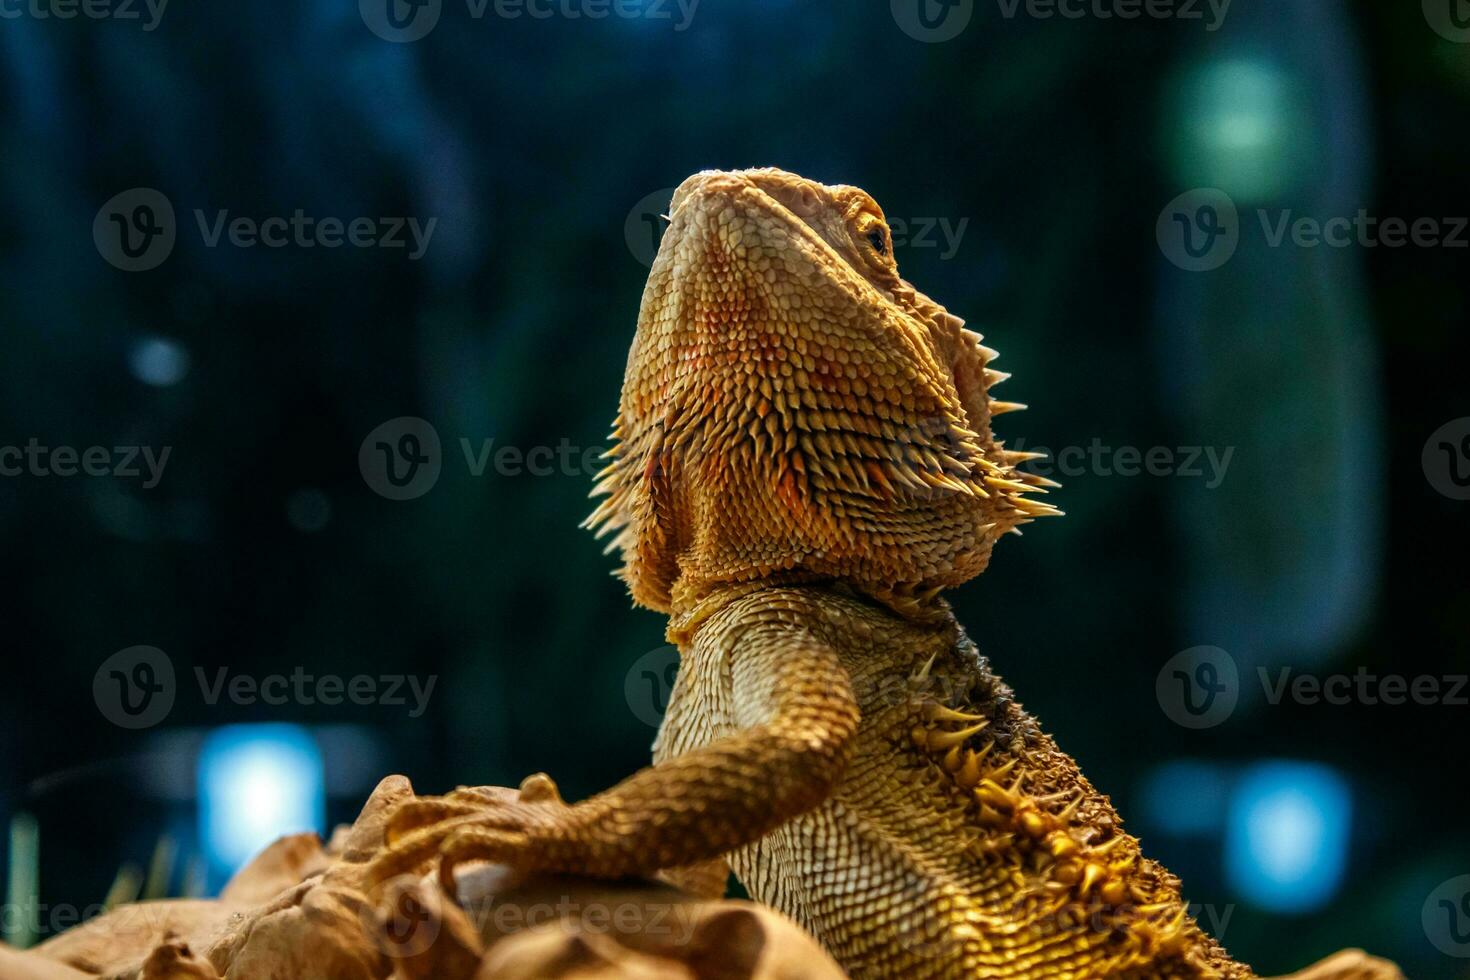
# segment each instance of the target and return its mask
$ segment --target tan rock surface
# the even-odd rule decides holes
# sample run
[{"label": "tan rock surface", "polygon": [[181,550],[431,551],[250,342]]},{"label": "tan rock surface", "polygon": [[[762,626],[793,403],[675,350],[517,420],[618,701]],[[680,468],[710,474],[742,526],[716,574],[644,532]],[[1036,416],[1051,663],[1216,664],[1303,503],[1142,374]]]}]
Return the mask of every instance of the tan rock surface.
[{"label": "tan rock surface", "polygon": [[[746,978],[750,980],[837,980],[844,975],[811,937],[775,912],[752,903],[698,899],[655,881],[605,882],[571,876],[541,876],[520,880],[499,866],[469,866],[458,873],[458,904],[446,894],[429,865],[369,890],[366,866],[382,849],[385,819],[395,806],[415,796],[407,779],[392,775],[380,783],[351,827],[338,829],[328,848],[313,834],[292,835],[274,842],[236,875],[215,900],[173,900],[130,904],[94,918],[23,953],[0,947],[0,980],[299,980],[306,977],[342,980],[483,980],[487,978]],[[485,787],[484,794],[514,799],[517,790]]]}]

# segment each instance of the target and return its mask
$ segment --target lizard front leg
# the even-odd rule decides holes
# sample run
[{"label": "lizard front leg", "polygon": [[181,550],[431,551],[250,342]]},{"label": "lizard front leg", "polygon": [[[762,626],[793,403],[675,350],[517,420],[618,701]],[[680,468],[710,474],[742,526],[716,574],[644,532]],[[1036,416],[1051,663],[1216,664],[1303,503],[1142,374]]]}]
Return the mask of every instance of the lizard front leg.
[{"label": "lizard front leg", "polygon": [[646,768],[609,790],[573,806],[562,803],[550,783],[528,784],[515,802],[462,790],[445,797],[426,797],[407,802],[389,819],[385,853],[377,859],[371,876],[378,881],[413,869],[438,854],[442,880],[452,889],[454,866],[465,861],[485,860],[527,870],[582,874],[610,878],[638,875],[710,861],[761,838],[784,823],[824,802],[838,783],[850,757],[860,714],[848,678],[833,649],[800,630],[786,625],[758,625],[743,632],[730,657],[736,731],[705,746]]}]

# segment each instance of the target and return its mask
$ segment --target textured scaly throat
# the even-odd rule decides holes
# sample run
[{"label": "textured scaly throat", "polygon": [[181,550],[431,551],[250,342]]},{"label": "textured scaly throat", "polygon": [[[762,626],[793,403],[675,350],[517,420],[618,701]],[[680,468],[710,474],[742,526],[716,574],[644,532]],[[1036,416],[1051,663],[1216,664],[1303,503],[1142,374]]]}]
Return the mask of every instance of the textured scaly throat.
[{"label": "textured scaly throat", "polygon": [[903,586],[886,589],[859,585],[825,575],[795,571],[736,583],[710,584],[696,589],[681,581],[675,585],[673,607],[666,630],[666,641],[678,645],[690,641],[700,625],[732,602],[756,592],[771,589],[813,587],[825,588],[836,594],[873,602],[903,618],[921,624],[936,625],[954,621],[949,603],[937,594]]}]

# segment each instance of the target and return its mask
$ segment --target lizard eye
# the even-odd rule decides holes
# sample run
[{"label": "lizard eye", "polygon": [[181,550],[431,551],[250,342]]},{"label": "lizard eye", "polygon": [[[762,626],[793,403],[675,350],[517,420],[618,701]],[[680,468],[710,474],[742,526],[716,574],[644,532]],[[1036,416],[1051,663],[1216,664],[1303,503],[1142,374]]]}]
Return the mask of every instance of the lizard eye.
[{"label": "lizard eye", "polygon": [[867,233],[867,240],[871,247],[880,255],[887,255],[887,240],[882,225],[874,225]]}]

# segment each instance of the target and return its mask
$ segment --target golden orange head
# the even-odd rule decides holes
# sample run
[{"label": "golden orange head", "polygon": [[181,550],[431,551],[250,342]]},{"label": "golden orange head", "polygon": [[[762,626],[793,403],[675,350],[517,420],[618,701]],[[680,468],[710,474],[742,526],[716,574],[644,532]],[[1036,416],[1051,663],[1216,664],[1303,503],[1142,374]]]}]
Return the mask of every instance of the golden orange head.
[{"label": "golden orange head", "polygon": [[988,388],[1006,377],[986,367],[995,356],[963,322],[900,278],[884,213],[870,196],[854,186],[828,186],[775,169],[697,173],[675,191],[665,234],[645,289],[615,425],[612,461],[593,492],[607,496],[586,523],[612,538],[624,561],[621,572],[636,602],[664,612],[717,586],[787,573],[838,580],[897,604],[960,584],[984,570],[997,537],[1026,521],[1056,511],[1024,496],[1049,482],[1014,470],[1026,455],[1006,452],[992,437],[991,416],[1015,406],[991,400]]}]

